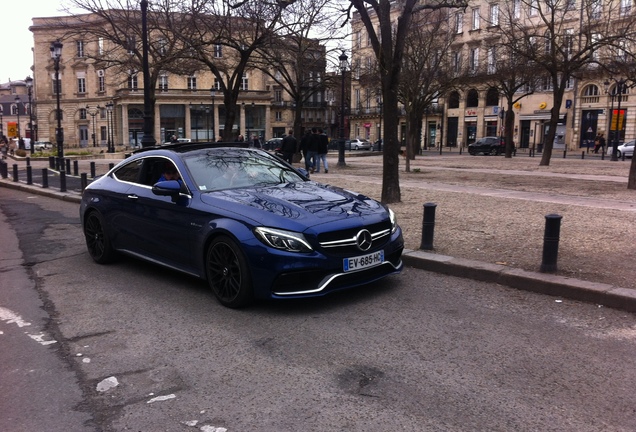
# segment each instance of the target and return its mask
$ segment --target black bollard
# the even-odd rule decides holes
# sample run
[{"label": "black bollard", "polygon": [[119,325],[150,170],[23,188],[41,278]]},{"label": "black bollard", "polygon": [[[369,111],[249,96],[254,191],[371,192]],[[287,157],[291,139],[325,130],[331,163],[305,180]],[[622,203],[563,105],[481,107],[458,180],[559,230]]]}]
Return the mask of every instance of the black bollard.
[{"label": "black bollard", "polygon": [[31,158],[27,156],[26,159],[26,166],[30,166],[31,159],[29,159]]},{"label": "black bollard", "polygon": [[422,235],[420,249],[427,250],[432,250],[433,248],[434,229],[435,221],[435,217],[436,203],[425,203],[423,206],[424,210],[423,214]]},{"label": "black bollard", "polygon": [[50,156],[49,159],[49,168],[54,169],[55,169],[56,165],[55,162],[56,158],[54,156]]},{"label": "black bollard", "polygon": [[71,160],[69,159],[65,159],[65,169],[66,173],[70,173],[71,171]]},{"label": "black bollard", "polygon": [[109,170],[113,168],[115,165],[115,164],[111,162],[111,163],[108,164],[109,168]]},{"label": "black bollard", "polygon": [[567,150],[564,150],[563,155],[564,160],[567,156]]},{"label": "black bollard", "polygon": [[18,181],[18,166],[17,164],[13,164],[12,166],[13,170],[13,181],[16,182]]},{"label": "black bollard", "polygon": [[601,154],[601,160],[604,160],[605,153],[604,150]]},{"label": "black bollard", "polygon": [[582,160],[585,159],[585,152],[582,152],[582,157],[581,158]]},{"label": "black bollard", "polygon": [[541,272],[556,272],[557,270],[558,247],[560,234],[560,227],[562,216],[557,214],[550,214],[545,216],[546,221],[545,226],[543,253],[542,261],[540,269]]},{"label": "black bollard", "polygon": [[42,171],[42,188],[48,188],[48,170],[47,168],[43,168]]},{"label": "black bollard", "polygon": [[94,161],[90,162],[90,170],[91,178],[95,178],[96,174],[96,165]]},{"label": "black bollard", "polygon": [[6,162],[2,161],[0,161],[0,176],[4,179],[6,179],[8,175],[8,166]]},{"label": "black bollard", "polygon": [[65,192],[67,191],[66,182],[66,173],[65,171],[61,171],[60,174],[60,192]]},{"label": "black bollard", "polygon": [[87,179],[87,174],[85,173],[81,173],[81,188],[82,192],[84,191],[88,184]]},{"label": "black bollard", "polygon": [[73,163],[73,174],[74,176],[78,176],[79,174],[79,164],[78,160],[74,160]]},{"label": "black bollard", "polygon": [[26,169],[27,179],[27,185],[31,185],[33,184],[32,177],[32,167],[31,165],[27,165]]}]

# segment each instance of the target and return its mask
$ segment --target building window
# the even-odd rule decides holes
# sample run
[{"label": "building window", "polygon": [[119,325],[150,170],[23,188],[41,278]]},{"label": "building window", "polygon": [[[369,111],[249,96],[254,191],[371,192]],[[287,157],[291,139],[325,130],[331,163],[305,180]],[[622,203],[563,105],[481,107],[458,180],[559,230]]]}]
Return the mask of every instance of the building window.
[{"label": "building window", "polygon": [[192,75],[192,76],[187,77],[187,88],[190,90],[196,90],[197,88],[197,80],[196,76]]},{"label": "building window", "polygon": [[480,28],[480,12],[479,8],[476,8],[472,9],[472,23],[471,30],[476,30]]},{"label": "building window", "polygon": [[512,15],[514,19],[519,19],[521,15],[521,0],[513,0],[512,13],[513,11]]},{"label": "building window", "polygon": [[463,13],[459,12],[455,14],[455,32],[458,33],[458,34],[463,32]]},{"label": "building window", "polygon": [[137,74],[130,74],[128,78],[128,89],[133,90],[137,90],[138,88],[138,79]]},{"label": "building window", "polygon": [[477,70],[479,65],[479,48],[471,48],[469,52],[469,71],[474,74]]},{"label": "building window", "polygon": [[77,89],[78,93],[86,93],[86,81],[85,77],[78,77],[77,80]]},{"label": "building window", "polygon": [[591,0],[590,3],[591,10],[590,11],[590,15],[592,19],[600,19],[601,17],[603,2],[602,0]]},{"label": "building window", "polygon": [[102,74],[102,76],[98,76],[98,92],[105,92],[105,78]]},{"label": "building window", "polygon": [[455,91],[450,94],[448,100],[448,107],[451,108],[459,108],[460,104],[460,97],[459,93]]},{"label": "building window", "polygon": [[361,46],[361,39],[362,41],[361,31],[357,31],[355,34],[355,42],[356,48],[360,48]]},{"label": "building window", "polygon": [[168,82],[168,76],[164,74],[159,76],[159,90],[163,91],[167,91],[169,87]]},{"label": "building window", "polygon": [[632,8],[632,4],[633,0],[621,0],[620,5],[620,14],[622,15],[626,15],[630,13]]},{"label": "building window", "polygon": [[456,51],[452,53],[452,70],[455,74],[459,74],[460,73],[461,65],[461,53],[458,51]]},{"label": "building window", "polygon": [[282,102],[282,90],[275,90],[274,93],[274,98],[275,102]]},{"label": "building window", "polygon": [[105,120],[107,115],[107,111],[105,107],[100,107],[99,113],[100,117],[98,117],[102,120]]},{"label": "building window", "polygon": [[12,104],[14,105],[11,105],[11,115],[16,116],[18,115],[18,106],[16,104]]},{"label": "building window", "polygon": [[126,41],[127,46],[127,50],[128,54],[132,55],[135,54],[136,46],[136,40],[134,35],[132,35],[127,37],[127,43]]},{"label": "building window", "polygon": [[487,52],[487,63],[488,61],[487,72],[489,74],[494,74],[496,71],[496,48],[494,47],[490,47]]},{"label": "building window", "polygon": [[222,56],[222,45],[220,44],[214,44],[214,57],[217,58],[221,58]]},{"label": "building window", "polygon": [[467,107],[478,107],[479,103],[479,94],[476,89],[471,89],[468,93],[467,95],[466,104]]},{"label": "building window", "polygon": [[101,126],[100,129],[100,140],[103,141],[107,141],[107,130],[106,126]]},{"label": "building window", "polygon": [[246,72],[244,72],[242,78],[240,90],[245,91],[247,91],[249,88],[249,80],[248,76]]},{"label": "building window", "polygon": [[87,110],[84,108],[80,108],[79,111],[79,119],[82,120],[86,120],[87,118]]},{"label": "building window", "polygon": [[275,120],[278,121],[282,121],[282,112],[280,111],[276,111],[275,114]]},{"label": "building window", "polygon": [[532,0],[530,1],[529,10],[529,14],[530,16],[534,16],[538,15],[539,9],[538,0]]},{"label": "building window", "polygon": [[[566,0],[566,2],[565,7],[567,11],[570,11],[575,10],[576,6],[576,0]],[[630,2],[633,0],[629,0]]]},{"label": "building window", "polygon": [[60,79],[56,81],[54,77],[52,79],[52,86],[53,94],[61,94],[62,90],[62,81],[60,76]]},{"label": "building window", "polygon": [[491,4],[490,7],[490,25],[493,26],[498,26],[499,24],[499,5],[497,4]]},{"label": "building window", "polygon": [[599,96],[599,90],[598,86],[592,84],[585,87],[584,92],[584,96]]},{"label": "building window", "polygon": [[82,40],[77,40],[76,43],[77,53],[77,57],[83,58],[84,56],[85,58],[84,45],[84,41]]},{"label": "building window", "polygon": [[104,54],[104,38],[102,37],[101,36],[98,40],[98,53],[100,56]]}]

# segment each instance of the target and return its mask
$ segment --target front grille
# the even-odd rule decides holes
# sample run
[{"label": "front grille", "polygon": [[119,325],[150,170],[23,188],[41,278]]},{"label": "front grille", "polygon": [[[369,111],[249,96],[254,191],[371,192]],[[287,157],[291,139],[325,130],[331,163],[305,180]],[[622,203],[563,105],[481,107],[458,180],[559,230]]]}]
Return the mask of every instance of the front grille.
[{"label": "front grille", "polygon": [[320,234],[317,239],[322,249],[330,255],[345,257],[362,253],[357,246],[356,237],[362,229],[367,229],[371,234],[372,240],[372,244],[368,251],[377,250],[385,245],[390,238],[391,232],[391,225],[390,221],[385,221],[365,227],[360,227],[324,233]]}]

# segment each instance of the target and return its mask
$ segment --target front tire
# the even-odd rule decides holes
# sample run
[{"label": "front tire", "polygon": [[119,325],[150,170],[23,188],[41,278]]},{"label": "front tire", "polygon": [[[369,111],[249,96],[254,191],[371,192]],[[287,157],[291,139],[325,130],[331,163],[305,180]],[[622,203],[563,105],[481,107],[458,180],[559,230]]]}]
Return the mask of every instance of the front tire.
[{"label": "front tire", "polygon": [[489,154],[495,156],[499,154],[499,150],[497,148],[493,148],[491,149]]},{"label": "front tire", "polygon": [[253,295],[253,290],[251,276],[248,269],[247,260],[237,244],[230,238],[226,236],[219,236],[213,240],[208,249],[206,257],[206,271],[208,283],[210,287],[221,304],[227,307],[234,308],[239,308],[247,305],[252,301]]},{"label": "front tire", "polygon": [[104,222],[102,216],[96,211],[92,211],[86,218],[84,225],[84,232],[87,248],[90,255],[94,261],[100,264],[106,264],[112,262],[115,258],[116,253],[111,244],[110,240],[107,235],[104,228]]}]

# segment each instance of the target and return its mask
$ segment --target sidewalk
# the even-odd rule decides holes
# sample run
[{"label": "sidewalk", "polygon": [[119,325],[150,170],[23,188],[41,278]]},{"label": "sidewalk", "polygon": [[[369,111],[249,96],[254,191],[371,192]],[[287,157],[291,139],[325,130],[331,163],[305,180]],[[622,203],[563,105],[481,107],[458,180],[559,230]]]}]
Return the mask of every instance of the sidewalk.
[{"label": "sidewalk", "polygon": [[[616,162],[587,159],[583,160],[555,159],[550,167],[539,167],[539,158],[518,157],[506,160],[502,157],[473,157],[466,155],[425,155],[411,161],[411,173],[404,172],[404,161],[400,161],[400,180],[403,202],[391,205],[404,232],[407,249],[404,254],[404,264],[420,269],[509,286],[514,288],[636,312],[636,244],[636,191],[628,191],[625,186],[630,161]],[[376,153],[365,157],[360,153],[347,157],[347,167],[337,167],[337,154],[329,154],[329,174],[314,174],[312,180],[347,188],[379,199],[382,157]],[[538,272],[541,256],[544,215],[553,212],[564,214],[559,249],[558,273],[550,274]],[[422,220],[422,204],[431,201],[438,204],[435,232],[435,248],[433,253],[419,250]],[[79,203],[81,190],[68,187],[68,192],[26,185],[24,178],[14,183],[9,166],[9,178],[0,180],[0,187],[8,187]],[[97,175],[105,173],[113,160],[95,160]],[[602,227],[597,229],[593,219],[589,224],[588,216],[603,220]],[[48,166],[48,162],[32,161],[34,169]],[[595,271],[580,271],[579,267],[586,267],[593,262]],[[624,228],[623,233],[617,236],[615,230]],[[83,161],[84,167],[91,161]]]}]

